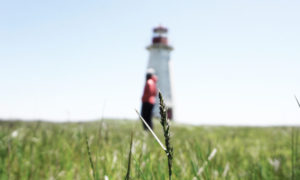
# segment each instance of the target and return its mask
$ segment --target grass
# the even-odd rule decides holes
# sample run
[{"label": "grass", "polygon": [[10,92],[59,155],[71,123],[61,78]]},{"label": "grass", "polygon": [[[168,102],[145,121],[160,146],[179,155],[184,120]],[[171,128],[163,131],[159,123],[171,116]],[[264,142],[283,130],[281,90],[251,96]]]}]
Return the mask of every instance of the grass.
[{"label": "grass", "polygon": [[162,96],[161,92],[159,92],[159,97],[160,103],[159,101],[160,107],[159,106],[161,118],[160,122],[162,126],[165,140],[165,147],[154,132],[143,118],[139,113],[136,109],[136,111],[140,119],[145,125],[148,129],[155,139],[166,153],[168,160],[168,164],[169,180],[173,179],[172,178],[172,165],[173,153],[173,149],[171,146],[170,139],[171,141],[170,128],[169,121],[167,117],[167,109]]},{"label": "grass", "polygon": [[173,179],[172,178],[172,168],[173,152],[173,148],[171,145],[171,140],[170,127],[170,123],[168,119],[167,118],[167,109],[162,96],[161,92],[159,92],[160,108],[161,121],[160,122],[162,126],[164,135],[165,142],[166,148],[166,152],[165,150],[168,160],[168,164],[169,180]]},{"label": "grass", "polygon": [[[291,138],[291,153],[292,151],[291,158],[292,170],[292,175],[291,179],[294,180],[299,179],[300,175],[300,156],[298,150],[298,137],[299,129],[292,127]],[[296,96],[295,95],[295,99],[299,108],[300,108],[300,104]]]},{"label": "grass", "polygon": [[89,159],[91,167],[93,174],[93,179],[95,180],[96,178],[96,173],[95,175],[96,170],[95,170],[93,161],[92,160],[92,156],[90,151],[89,142],[88,144],[88,139],[87,135],[85,135],[86,139],[86,145]]},{"label": "grass", "polygon": [[131,163],[132,150],[133,138],[133,132],[131,132],[130,147],[128,158],[128,162],[127,171],[126,175],[125,180],[129,180],[130,179],[130,175]]},{"label": "grass", "polygon": [[[104,125],[99,133],[99,121],[86,123],[61,123],[35,122],[16,122],[0,121],[0,179],[94,179],[86,144],[86,136],[87,134],[91,158],[98,178],[103,180],[106,175],[110,179],[122,179],[126,176],[128,164],[128,151],[132,128],[135,129],[132,147],[130,179],[168,179],[168,166],[166,162],[165,153],[155,141],[151,134],[143,132],[141,121],[109,120],[103,120]],[[173,160],[173,179],[283,179],[291,179],[292,175],[291,131],[292,127],[231,127],[197,126],[179,125],[175,123],[172,126],[172,145],[175,150]],[[156,125],[154,130],[159,139],[163,139],[164,135],[156,120]],[[294,179],[299,179],[299,168],[295,163]],[[212,159],[208,160],[215,148],[217,151]],[[299,131],[299,126],[293,128]]]}]

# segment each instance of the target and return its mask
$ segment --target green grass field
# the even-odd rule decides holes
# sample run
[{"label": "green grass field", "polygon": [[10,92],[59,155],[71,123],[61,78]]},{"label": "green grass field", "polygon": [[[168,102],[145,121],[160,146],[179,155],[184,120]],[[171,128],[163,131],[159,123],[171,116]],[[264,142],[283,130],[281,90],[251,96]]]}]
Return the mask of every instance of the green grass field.
[{"label": "green grass field", "polygon": [[[95,173],[96,179],[124,179],[126,175],[131,132],[133,132],[133,141],[130,179],[168,179],[168,165],[165,153],[149,132],[143,132],[141,121],[106,120],[102,123],[99,121],[83,123],[59,123],[37,122],[20,122],[0,121],[0,179],[63,179],[93,179],[93,173],[90,162],[86,142],[87,135],[90,148],[91,157],[95,167]],[[289,179],[300,179],[300,164],[299,145],[295,143],[297,139],[296,132],[299,132],[299,128],[294,128],[294,136],[292,140],[292,127],[243,127],[199,126],[181,125],[173,123],[171,127],[171,141],[174,148],[173,171],[173,179],[183,180],[204,179]],[[155,131],[163,142],[163,133],[158,120],[155,124]],[[210,152],[215,151],[214,156]],[[292,157],[295,158],[292,164]]]}]

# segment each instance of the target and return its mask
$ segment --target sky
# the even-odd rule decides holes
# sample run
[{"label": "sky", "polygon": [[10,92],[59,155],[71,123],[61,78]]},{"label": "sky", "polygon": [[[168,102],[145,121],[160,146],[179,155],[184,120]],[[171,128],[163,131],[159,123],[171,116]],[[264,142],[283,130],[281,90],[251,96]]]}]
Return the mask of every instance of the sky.
[{"label": "sky", "polygon": [[13,119],[34,120],[38,119],[56,121],[85,121],[103,118],[138,119],[134,109],[140,109],[145,73],[149,55],[145,47],[151,43],[153,26],[163,25],[169,29],[168,39],[174,50],[171,54],[176,119],[178,123],[224,125],[300,125],[300,110],[295,100],[294,94],[300,99],[300,10],[300,1],[268,0],[189,1],[145,1],[141,0],[119,1],[78,1],[74,0],[58,1],[13,1],[0,1],[0,119]]}]

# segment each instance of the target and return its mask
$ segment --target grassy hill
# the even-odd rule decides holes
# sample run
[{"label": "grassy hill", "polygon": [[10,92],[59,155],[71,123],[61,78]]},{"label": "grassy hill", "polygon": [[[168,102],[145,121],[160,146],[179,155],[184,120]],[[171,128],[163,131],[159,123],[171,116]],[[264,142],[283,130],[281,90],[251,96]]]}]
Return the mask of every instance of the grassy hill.
[{"label": "grassy hill", "polygon": [[[128,155],[130,147],[130,136],[133,131],[133,141],[130,179],[168,179],[167,159],[165,153],[149,132],[143,132],[141,122],[137,121],[113,120],[106,120],[101,123],[100,121],[81,123],[60,123],[38,122],[0,121],[0,179],[93,179],[93,173],[89,159],[86,137],[89,145],[91,156],[95,171],[96,179],[124,179],[127,171]],[[173,171],[173,179],[255,179],[300,179],[299,165],[300,149],[299,143],[295,145],[296,139],[295,132],[299,132],[299,128],[293,128],[294,135],[292,140],[292,127],[229,127],[207,126],[193,126],[172,124],[171,128],[172,144],[174,148]],[[159,123],[155,123],[155,131],[163,141],[163,133]],[[292,157],[295,157],[299,158],[292,163]],[[292,174],[292,165],[295,169]]]}]

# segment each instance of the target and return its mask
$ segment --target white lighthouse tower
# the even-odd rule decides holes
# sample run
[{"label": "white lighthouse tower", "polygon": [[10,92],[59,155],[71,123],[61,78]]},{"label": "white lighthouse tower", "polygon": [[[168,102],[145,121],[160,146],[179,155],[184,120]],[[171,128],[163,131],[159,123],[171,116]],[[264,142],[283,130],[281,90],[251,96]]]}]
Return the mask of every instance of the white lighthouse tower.
[{"label": "white lighthouse tower", "polygon": [[[153,29],[153,33],[152,44],[147,47],[147,50],[149,50],[150,54],[148,65],[147,69],[151,68],[155,70],[155,73],[158,78],[157,85],[157,87],[161,92],[164,98],[165,103],[168,109],[167,115],[168,114],[168,119],[174,119],[174,107],[173,100],[172,85],[172,81],[170,61],[170,53],[173,49],[174,48],[169,45],[168,46],[168,41],[167,37],[168,29],[160,26]],[[159,110],[159,100],[157,100],[154,109],[153,115],[156,117],[160,117]]]}]

